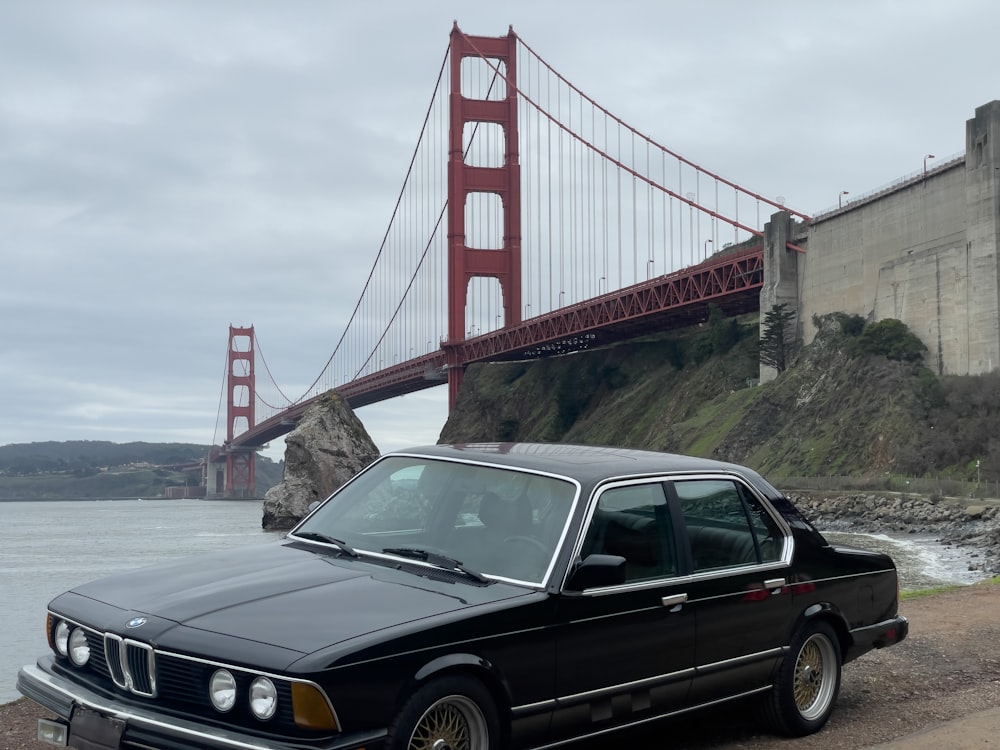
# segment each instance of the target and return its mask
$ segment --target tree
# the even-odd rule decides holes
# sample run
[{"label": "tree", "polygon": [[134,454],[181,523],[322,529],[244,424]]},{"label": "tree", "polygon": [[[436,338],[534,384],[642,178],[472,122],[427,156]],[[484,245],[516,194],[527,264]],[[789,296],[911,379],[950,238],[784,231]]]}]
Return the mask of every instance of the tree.
[{"label": "tree", "polygon": [[912,333],[904,323],[896,319],[887,318],[866,327],[857,341],[862,353],[885,356],[889,359],[908,362],[918,362],[922,359],[927,347],[916,335]]},{"label": "tree", "polygon": [[787,309],[786,302],[773,306],[771,310],[765,314],[762,334],[759,343],[759,363],[774,368],[779,374],[786,369],[794,347],[794,335],[792,329],[792,321],[795,317],[796,313]]},{"label": "tree", "polygon": [[712,347],[712,353],[718,356],[725,354],[738,342],[740,333],[737,319],[733,317],[727,318],[721,309],[714,305],[710,304],[708,321],[709,329],[709,335]]}]

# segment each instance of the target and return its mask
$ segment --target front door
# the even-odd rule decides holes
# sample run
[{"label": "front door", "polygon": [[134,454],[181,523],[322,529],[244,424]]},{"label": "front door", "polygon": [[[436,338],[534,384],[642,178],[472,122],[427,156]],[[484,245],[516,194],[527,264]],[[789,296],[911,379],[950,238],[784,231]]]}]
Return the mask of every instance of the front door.
[{"label": "front door", "polygon": [[673,525],[662,485],[656,481],[609,486],[596,500],[580,549],[580,559],[596,553],[626,558],[626,583],[579,592],[563,591],[559,605],[556,657],[556,702],[552,727],[558,736],[588,734],[664,712],[685,702],[693,673],[695,621],[686,604],[687,586],[678,579],[679,567]]}]

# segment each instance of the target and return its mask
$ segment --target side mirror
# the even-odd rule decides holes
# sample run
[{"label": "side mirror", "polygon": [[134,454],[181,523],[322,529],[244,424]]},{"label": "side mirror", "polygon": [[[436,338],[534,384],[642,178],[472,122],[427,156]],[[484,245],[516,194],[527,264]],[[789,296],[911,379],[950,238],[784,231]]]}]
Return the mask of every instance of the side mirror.
[{"label": "side mirror", "polygon": [[626,559],[620,556],[601,554],[591,554],[580,562],[570,577],[567,586],[570,590],[581,591],[592,588],[604,587],[624,584],[626,580]]},{"label": "side mirror", "polygon": [[316,500],[311,502],[308,506],[307,510],[307,514],[315,510],[322,502],[318,500]]}]

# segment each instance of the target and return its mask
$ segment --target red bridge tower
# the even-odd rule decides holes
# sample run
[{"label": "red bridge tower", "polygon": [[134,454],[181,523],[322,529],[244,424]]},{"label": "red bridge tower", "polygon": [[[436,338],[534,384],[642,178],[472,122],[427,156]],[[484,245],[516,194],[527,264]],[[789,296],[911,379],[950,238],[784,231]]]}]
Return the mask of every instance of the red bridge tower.
[{"label": "red bridge tower", "polygon": [[[504,327],[521,323],[521,214],[519,148],[516,83],[516,55],[517,39],[512,28],[506,37],[465,36],[455,23],[450,39],[451,84],[448,183],[448,340],[444,347],[447,353],[449,392],[449,409],[454,407],[465,367],[459,359],[457,345],[465,339],[465,320],[469,283],[473,277],[492,277],[498,279],[503,299]],[[499,196],[503,209],[503,240],[501,249],[469,248],[466,239],[465,214],[467,198],[471,193],[492,193]],[[500,167],[469,166],[464,162],[463,139],[466,123],[493,122],[502,128],[504,135],[504,161]],[[505,97],[496,99],[470,99],[462,96],[462,59],[486,57],[504,76]]]},{"label": "red bridge tower", "polygon": [[227,496],[253,497],[255,493],[255,446],[235,447],[231,443],[237,434],[241,434],[255,426],[254,327],[235,327],[230,324],[229,331],[227,385],[228,394],[227,405],[226,476],[225,492]]}]

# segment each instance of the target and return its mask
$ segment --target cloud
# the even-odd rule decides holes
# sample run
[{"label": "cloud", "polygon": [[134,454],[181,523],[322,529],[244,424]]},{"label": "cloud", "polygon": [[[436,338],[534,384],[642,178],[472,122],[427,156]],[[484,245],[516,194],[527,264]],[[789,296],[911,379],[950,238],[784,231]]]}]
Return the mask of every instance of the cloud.
[{"label": "cloud", "polygon": [[[925,153],[950,154],[964,149],[964,121],[997,95],[988,72],[997,68],[994,46],[969,42],[969,29],[997,26],[1000,7],[988,0],[957,0],[951,3],[850,0],[835,4],[725,0],[709,3],[512,2],[499,6],[444,1],[359,3],[186,0],[167,2],[38,0],[0,5],[0,408],[0,443],[81,439],[210,441],[217,421],[228,324],[255,326],[273,375],[289,394],[310,384],[329,357],[364,283],[394,205],[455,19],[470,34],[503,35],[510,24],[539,54],[588,95],[655,140],[740,184],[809,213],[834,204],[841,189],[858,195],[920,168]],[[436,441],[446,413],[444,388],[360,410],[381,448]]]}]

